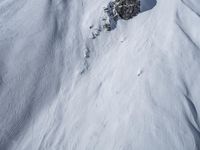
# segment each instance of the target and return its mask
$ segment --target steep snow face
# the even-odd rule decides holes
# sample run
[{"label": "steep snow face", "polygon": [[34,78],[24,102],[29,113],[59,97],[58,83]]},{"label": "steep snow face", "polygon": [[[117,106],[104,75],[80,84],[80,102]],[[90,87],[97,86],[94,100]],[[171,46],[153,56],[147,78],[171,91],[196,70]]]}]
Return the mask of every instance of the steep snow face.
[{"label": "steep snow face", "polygon": [[110,32],[101,30],[96,38],[92,40],[91,35],[100,27],[103,14],[103,7],[108,5],[109,0],[76,0],[72,1],[60,0],[1,0],[0,5],[0,137],[0,150],[8,150],[107,150],[200,150],[200,100],[200,78],[199,74],[200,68],[200,0],[175,0],[171,1],[161,0],[141,0],[141,12],[137,17],[127,21],[118,20],[116,28]]}]

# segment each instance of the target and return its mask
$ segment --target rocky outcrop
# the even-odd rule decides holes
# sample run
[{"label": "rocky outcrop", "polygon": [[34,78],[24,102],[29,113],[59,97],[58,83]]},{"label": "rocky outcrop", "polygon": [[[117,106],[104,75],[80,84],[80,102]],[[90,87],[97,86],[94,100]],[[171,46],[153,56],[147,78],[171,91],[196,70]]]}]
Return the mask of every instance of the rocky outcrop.
[{"label": "rocky outcrop", "polygon": [[140,0],[115,0],[115,9],[118,14],[121,18],[126,20],[130,19],[135,16],[140,12]]},{"label": "rocky outcrop", "polygon": [[94,27],[92,24],[90,27],[88,28],[90,28],[92,32],[91,34],[91,38],[94,39],[99,36],[101,31],[103,30],[110,31],[114,30],[117,26],[117,23],[119,19],[123,19],[126,20],[130,19],[135,16],[140,12],[140,0],[112,0],[114,1],[110,1],[106,7],[104,7],[104,12],[101,18],[100,24],[99,25]]}]

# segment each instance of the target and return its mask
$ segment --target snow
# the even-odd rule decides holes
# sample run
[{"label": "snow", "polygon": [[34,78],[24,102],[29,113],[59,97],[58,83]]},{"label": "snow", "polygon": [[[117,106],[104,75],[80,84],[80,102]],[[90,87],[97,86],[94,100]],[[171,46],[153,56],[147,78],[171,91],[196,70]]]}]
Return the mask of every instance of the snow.
[{"label": "snow", "polygon": [[109,0],[76,0],[72,1],[60,0],[1,0],[0,5],[0,150],[135,150],[200,150],[200,104],[199,100],[200,94],[200,27],[200,0],[142,0],[141,5],[142,13],[128,21],[118,20],[116,28],[111,31],[102,30],[95,40],[91,38],[92,31],[101,25],[101,19],[103,15],[103,7],[107,6]]}]

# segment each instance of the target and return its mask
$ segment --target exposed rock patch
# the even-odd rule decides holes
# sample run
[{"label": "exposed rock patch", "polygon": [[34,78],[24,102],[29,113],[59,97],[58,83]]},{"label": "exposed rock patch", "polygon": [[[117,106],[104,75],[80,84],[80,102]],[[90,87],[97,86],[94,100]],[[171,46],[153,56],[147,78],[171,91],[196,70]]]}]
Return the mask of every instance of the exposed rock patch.
[{"label": "exposed rock patch", "polygon": [[88,28],[92,30],[91,37],[91,39],[93,39],[97,38],[100,34],[102,30],[102,29],[108,31],[114,30],[117,26],[117,23],[119,19],[129,20],[130,19],[137,15],[140,11],[140,0],[113,0],[115,1],[110,1],[106,7],[104,7],[104,11],[102,17],[98,26],[94,27],[94,25],[92,25]]},{"label": "exposed rock patch", "polygon": [[130,19],[135,16],[140,12],[140,0],[115,0],[115,9],[118,14],[120,17],[121,18],[126,20]]}]

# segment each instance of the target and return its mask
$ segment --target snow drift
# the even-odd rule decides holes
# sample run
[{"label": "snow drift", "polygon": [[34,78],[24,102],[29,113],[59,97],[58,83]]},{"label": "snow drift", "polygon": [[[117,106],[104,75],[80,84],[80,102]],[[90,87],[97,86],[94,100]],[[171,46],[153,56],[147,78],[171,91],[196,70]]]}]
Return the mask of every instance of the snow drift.
[{"label": "snow drift", "polygon": [[200,2],[196,0],[175,0],[171,1],[161,0],[142,0],[141,5],[142,12],[136,17],[127,21],[119,20],[115,29],[110,32],[102,30],[95,39],[91,39],[91,34],[101,24],[100,20],[102,16],[103,7],[108,5],[109,0],[28,0],[1,0],[0,5],[0,150],[8,150],[127,150],[200,150],[200,100],[200,75]]}]

